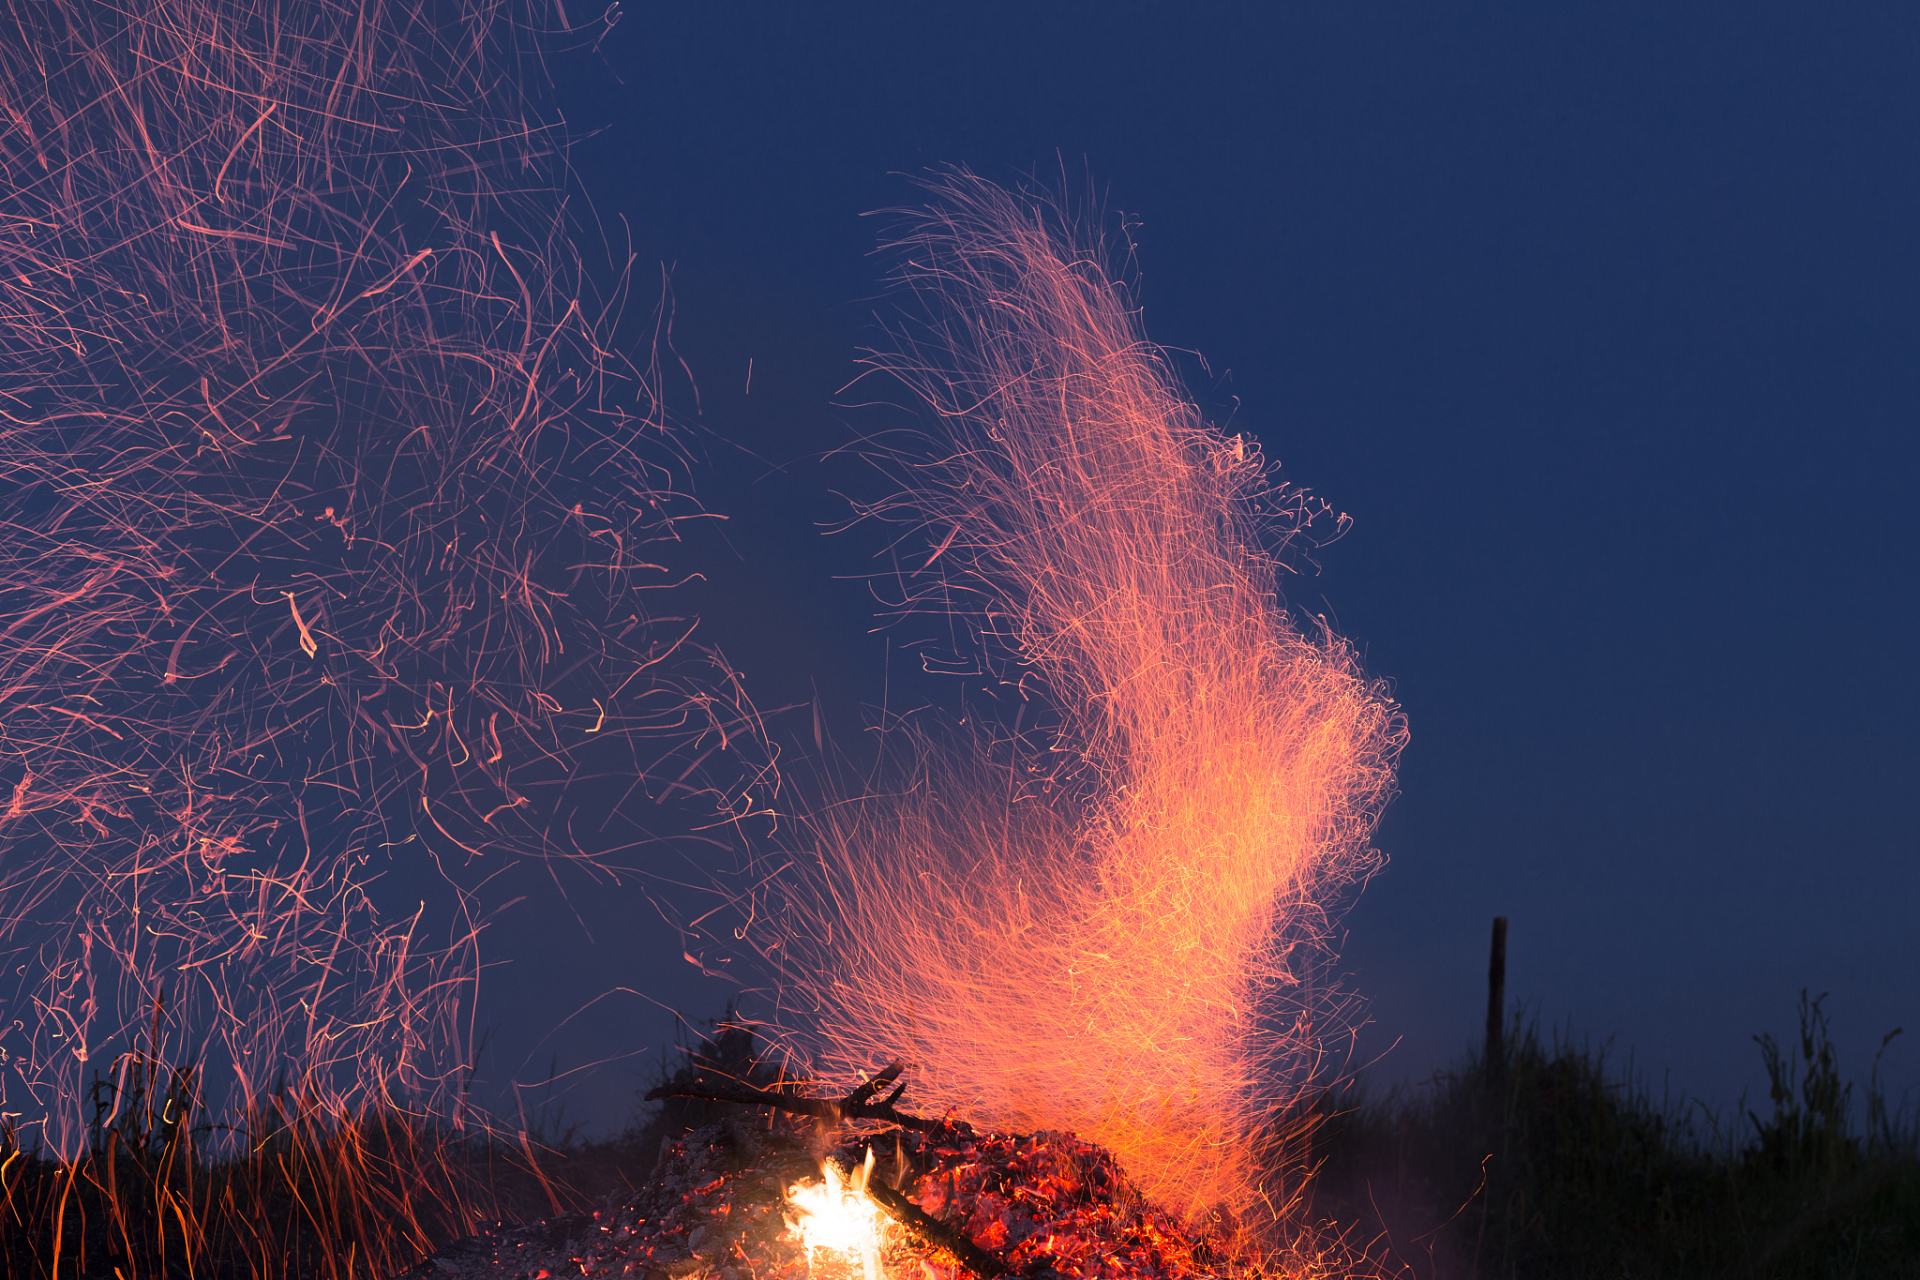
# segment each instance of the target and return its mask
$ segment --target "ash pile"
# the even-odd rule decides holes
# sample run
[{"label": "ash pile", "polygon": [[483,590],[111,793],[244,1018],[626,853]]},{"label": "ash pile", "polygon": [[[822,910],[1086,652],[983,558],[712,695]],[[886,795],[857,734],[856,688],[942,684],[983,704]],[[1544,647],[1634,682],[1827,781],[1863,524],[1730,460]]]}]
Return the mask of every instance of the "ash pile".
[{"label": "ash pile", "polygon": [[624,1203],[527,1226],[505,1225],[447,1247],[408,1271],[402,1280],[558,1280],[578,1276],[632,1277],[645,1280],[1257,1280],[1258,1270],[1230,1263],[1220,1241],[1194,1232],[1141,1197],[1107,1151],[1060,1132],[1008,1135],[979,1132],[964,1123],[900,1115],[894,1108],[899,1092],[878,1103],[873,1096],[899,1074],[896,1066],[837,1102],[725,1084],[703,1086],[702,1098],[765,1105],[771,1113],[742,1112],[667,1141],[649,1185]]}]

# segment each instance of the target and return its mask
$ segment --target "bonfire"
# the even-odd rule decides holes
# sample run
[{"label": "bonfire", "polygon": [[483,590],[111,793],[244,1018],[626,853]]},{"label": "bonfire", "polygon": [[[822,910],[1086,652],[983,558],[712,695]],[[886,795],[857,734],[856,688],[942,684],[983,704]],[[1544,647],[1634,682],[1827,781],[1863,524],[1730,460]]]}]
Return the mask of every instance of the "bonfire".
[{"label": "bonfire", "polygon": [[[204,0],[124,6],[58,0],[14,7],[0,55],[3,94],[0,313],[0,615],[7,805],[0,817],[0,1167],[13,1162],[15,1121],[65,1163],[49,1247],[65,1248],[69,1191],[106,1143],[107,1197],[135,1098],[193,1099],[237,1160],[276,1162],[289,1079],[350,1137],[360,1115],[467,1132],[481,936],[506,877],[569,867],[611,883],[676,791],[750,847],[744,921],[717,939],[779,989],[787,1047],[820,1078],[857,1079],[899,1054],[931,1119],[901,1114],[899,1066],[835,1100],[751,1090],[737,1116],[669,1147],[646,1193],[597,1215],[492,1231],[428,1259],[425,1275],[476,1265],[538,1280],[563,1274],[898,1277],[1172,1275],[1230,1270],[1226,1223],[1276,1224],[1256,1148],[1311,1075],[1334,1003],[1323,985],[1337,909],[1381,863],[1369,844],[1406,730],[1348,643],[1280,599],[1285,546],[1345,517],[1276,480],[1254,440],[1211,425],[1145,331],[1100,219],[957,170],[934,177],[889,242],[902,316],[864,363],[924,410],[926,450],[883,457],[904,490],[858,514],[901,523],[894,614],[936,616],[954,649],[929,664],[967,676],[960,724],[904,730],[896,769],[806,801],[782,789],[776,746],[737,673],[679,614],[646,607],[665,570],[637,552],[688,520],[659,351],[620,355],[626,276],[599,281],[567,215],[566,133],[508,73],[589,36],[544,6]],[[373,1273],[423,1235],[412,1204],[375,1198],[343,1174],[352,1224],[308,1196],[299,1210],[337,1238],[385,1236]],[[243,1222],[255,1273],[295,1267],[264,1192],[204,1212]],[[169,1187],[151,1206],[155,1251],[208,1237]],[[184,1112],[136,1125],[171,1163]],[[145,1247],[114,1217],[122,1255]]]},{"label": "bonfire", "polygon": [[1185,1223],[1143,1197],[1110,1152],[1063,1132],[991,1133],[951,1117],[930,1119],[899,1112],[902,1065],[896,1062],[843,1098],[831,1100],[713,1080],[656,1089],[650,1097],[693,1097],[760,1107],[666,1140],[650,1184],[627,1202],[526,1227],[506,1224],[440,1251],[409,1272],[406,1280],[509,1276],[517,1280],[555,1280],[572,1276],[631,1276],[667,1280],[1106,1280],[1259,1274],[1257,1268],[1234,1262],[1232,1243],[1218,1229]]}]

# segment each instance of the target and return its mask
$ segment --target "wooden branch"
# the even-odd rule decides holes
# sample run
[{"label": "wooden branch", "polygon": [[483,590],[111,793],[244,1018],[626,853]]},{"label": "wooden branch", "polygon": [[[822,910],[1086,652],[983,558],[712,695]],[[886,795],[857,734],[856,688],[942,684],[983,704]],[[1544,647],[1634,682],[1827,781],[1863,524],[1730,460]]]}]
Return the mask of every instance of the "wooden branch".
[{"label": "wooden branch", "polygon": [[[851,1092],[842,1102],[842,1106],[854,1106],[863,1105],[882,1088],[898,1079],[904,1069],[904,1064],[897,1059],[875,1076]],[[903,1084],[900,1089],[883,1105],[887,1105],[905,1089]]]},{"label": "wooden branch", "polygon": [[974,1245],[961,1231],[949,1227],[922,1210],[904,1195],[878,1180],[869,1180],[866,1192],[893,1217],[921,1238],[923,1242],[949,1253],[980,1280],[993,1280],[1009,1271],[1007,1264],[996,1255]]},{"label": "wooden branch", "polygon": [[905,1065],[897,1061],[840,1100],[817,1099],[759,1089],[733,1081],[699,1082],[689,1085],[662,1085],[647,1093],[647,1100],[678,1097],[768,1106],[791,1113],[818,1117],[835,1124],[850,1120],[876,1120],[923,1132],[935,1132],[967,1129],[963,1122],[917,1117],[898,1112],[894,1105],[904,1092],[904,1084],[894,1089],[886,1099],[877,1103],[868,1101],[881,1089],[898,1079]]}]

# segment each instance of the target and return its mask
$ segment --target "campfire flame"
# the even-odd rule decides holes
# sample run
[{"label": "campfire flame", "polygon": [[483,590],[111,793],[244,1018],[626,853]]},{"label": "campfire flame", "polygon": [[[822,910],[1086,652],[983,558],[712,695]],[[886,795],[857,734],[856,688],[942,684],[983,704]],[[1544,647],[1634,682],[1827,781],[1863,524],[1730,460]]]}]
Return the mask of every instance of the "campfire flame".
[{"label": "campfire flame", "polygon": [[822,1165],[822,1182],[793,1184],[787,1195],[794,1212],[789,1236],[801,1242],[806,1249],[810,1275],[830,1280],[849,1276],[853,1265],[859,1264],[864,1280],[882,1280],[880,1256],[887,1219],[866,1190],[874,1167],[874,1156],[870,1148],[863,1164],[844,1177],[831,1159]]}]

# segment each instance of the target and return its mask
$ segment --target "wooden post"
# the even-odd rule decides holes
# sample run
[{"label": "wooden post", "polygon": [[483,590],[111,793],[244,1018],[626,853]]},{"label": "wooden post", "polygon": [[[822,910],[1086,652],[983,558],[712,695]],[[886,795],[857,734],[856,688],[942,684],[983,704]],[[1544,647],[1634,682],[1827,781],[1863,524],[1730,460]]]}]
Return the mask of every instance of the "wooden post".
[{"label": "wooden post", "polygon": [[1491,1075],[1504,1071],[1505,1057],[1504,1030],[1504,986],[1505,982],[1507,919],[1504,915],[1493,918],[1489,972],[1489,996],[1486,1029],[1485,1060],[1486,1068]]}]

